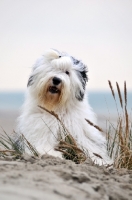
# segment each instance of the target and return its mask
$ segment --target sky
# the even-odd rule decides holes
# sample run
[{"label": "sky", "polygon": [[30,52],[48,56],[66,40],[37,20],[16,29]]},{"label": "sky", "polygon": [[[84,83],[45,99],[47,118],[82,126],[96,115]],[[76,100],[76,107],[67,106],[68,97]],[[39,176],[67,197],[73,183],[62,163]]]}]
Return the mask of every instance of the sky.
[{"label": "sky", "polygon": [[121,88],[123,88],[124,81],[126,81],[128,90],[132,91],[132,12],[132,0],[0,0],[0,91],[6,91],[25,90],[26,88],[27,82],[32,66],[37,58],[46,50],[50,48],[54,48],[60,51],[64,51],[77,58],[82,60],[88,67],[89,73],[88,71],[89,81],[87,87],[90,90],[109,90],[108,81],[109,79],[114,86],[116,81],[118,82]]}]

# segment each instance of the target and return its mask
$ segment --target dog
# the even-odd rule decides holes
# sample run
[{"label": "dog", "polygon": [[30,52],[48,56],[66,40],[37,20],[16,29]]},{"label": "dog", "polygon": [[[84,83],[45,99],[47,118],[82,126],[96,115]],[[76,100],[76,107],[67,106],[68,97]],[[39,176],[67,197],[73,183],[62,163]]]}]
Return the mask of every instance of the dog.
[{"label": "dog", "polygon": [[[86,84],[88,81],[88,73],[87,66],[81,61],[65,53],[54,49],[50,49],[44,53],[44,55],[39,58],[34,65],[30,76],[28,80],[26,93],[25,100],[20,117],[18,119],[18,132],[24,135],[27,140],[35,147],[40,154],[49,154],[53,156],[60,157],[62,158],[62,153],[55,150],[56,145],[57,145],[60,138],[60,126],[57,119],[55,117],[45,110],[40,108],[40,106],[43,107],[49,111],[54,111],[59,117],[69,132],[75,140],[79,148],[84,149],[87,156],[91,158],[95,162],[100,165],[112,163],[107,153],[106,144],[106,140],[104,136],[94,127],[89,124],[86,119],[90,120],[92,123],[96,124],[96,116],[93,111],[88,102],[88,99],[86,91]],[[29,152],[28,148],[26,148],[26,152],[30,153]],[[96,154],[101,156],[96,156]]]}]

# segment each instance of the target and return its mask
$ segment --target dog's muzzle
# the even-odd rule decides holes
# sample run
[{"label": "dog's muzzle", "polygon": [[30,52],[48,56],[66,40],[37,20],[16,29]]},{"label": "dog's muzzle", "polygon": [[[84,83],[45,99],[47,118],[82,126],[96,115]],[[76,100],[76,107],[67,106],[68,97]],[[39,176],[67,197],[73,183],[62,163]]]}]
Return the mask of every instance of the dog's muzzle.
[{"label": "dog's muzzle", "polygon": [[61,79],[57,77],[53,77],[52,82],[53,85],[49,87],[49,92],[54,93],[52,94],[56,93],[59,93],[60,91],[60,87],[59,87],[62,81]]}]

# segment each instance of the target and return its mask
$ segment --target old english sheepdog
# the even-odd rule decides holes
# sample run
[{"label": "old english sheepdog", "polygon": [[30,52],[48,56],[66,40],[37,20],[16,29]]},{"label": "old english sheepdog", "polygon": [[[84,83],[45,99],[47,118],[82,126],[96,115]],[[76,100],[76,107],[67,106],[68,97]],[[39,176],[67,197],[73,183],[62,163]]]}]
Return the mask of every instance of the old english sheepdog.
[{"label": "old english sheepdog", "polygon": [[[87,123],[86,118],[95,124],[96,124],[96,117],[93,111],[88,102],[87,93],[85,92],[86,84],[88,80],[87,71],[87,67],[79,60],[71,56],[66,53],[60,52],[57,50],[51,49],[47,51],[46,50],[45,54],[38,59],[33,67],[32,71],[27,84],[27,90],[24,104],[22,108],[22,112],[18,120],[18,129],[19,133],[23,134],[28,141],[35,147],[40,154],[44,154],[46,153],[58,157],[62,157],[61,152],[55,150],[56,145],[57,145],[60,138],[60,126],[56,118],[49,113],[39,107],[40,105],[50,111],[54,111],[59,117],[63,123],[75,140],[79,148],[84,149],[87,155],[98,164],[107,164],[111,162],[111,160],[107,154],[105,137],[95,128]],[[100,158],[94,155],[96,154],[100,155],[103,159]],[[26,149],[27,153],[30,150]]]}]

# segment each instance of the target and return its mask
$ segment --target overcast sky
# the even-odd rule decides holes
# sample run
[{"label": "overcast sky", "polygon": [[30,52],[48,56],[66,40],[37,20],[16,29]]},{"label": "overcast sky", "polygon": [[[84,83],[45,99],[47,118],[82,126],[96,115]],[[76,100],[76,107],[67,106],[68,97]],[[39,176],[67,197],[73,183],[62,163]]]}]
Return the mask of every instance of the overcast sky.
[{"label": "overcast sky", "polygon": [[87,64],[89,71],[89,77],[88,90],[104,90],[109,89],[107,80],[111,80],[114,86],[116,80],[123,87],[124,80],[126,80],[128,89],[132,91],[132,0],[0,0],[0,91],[7,90],[23,90],[25,89],[32,65],[35,61],[46,49],[53,48],[64,51],[82,60]]}]

